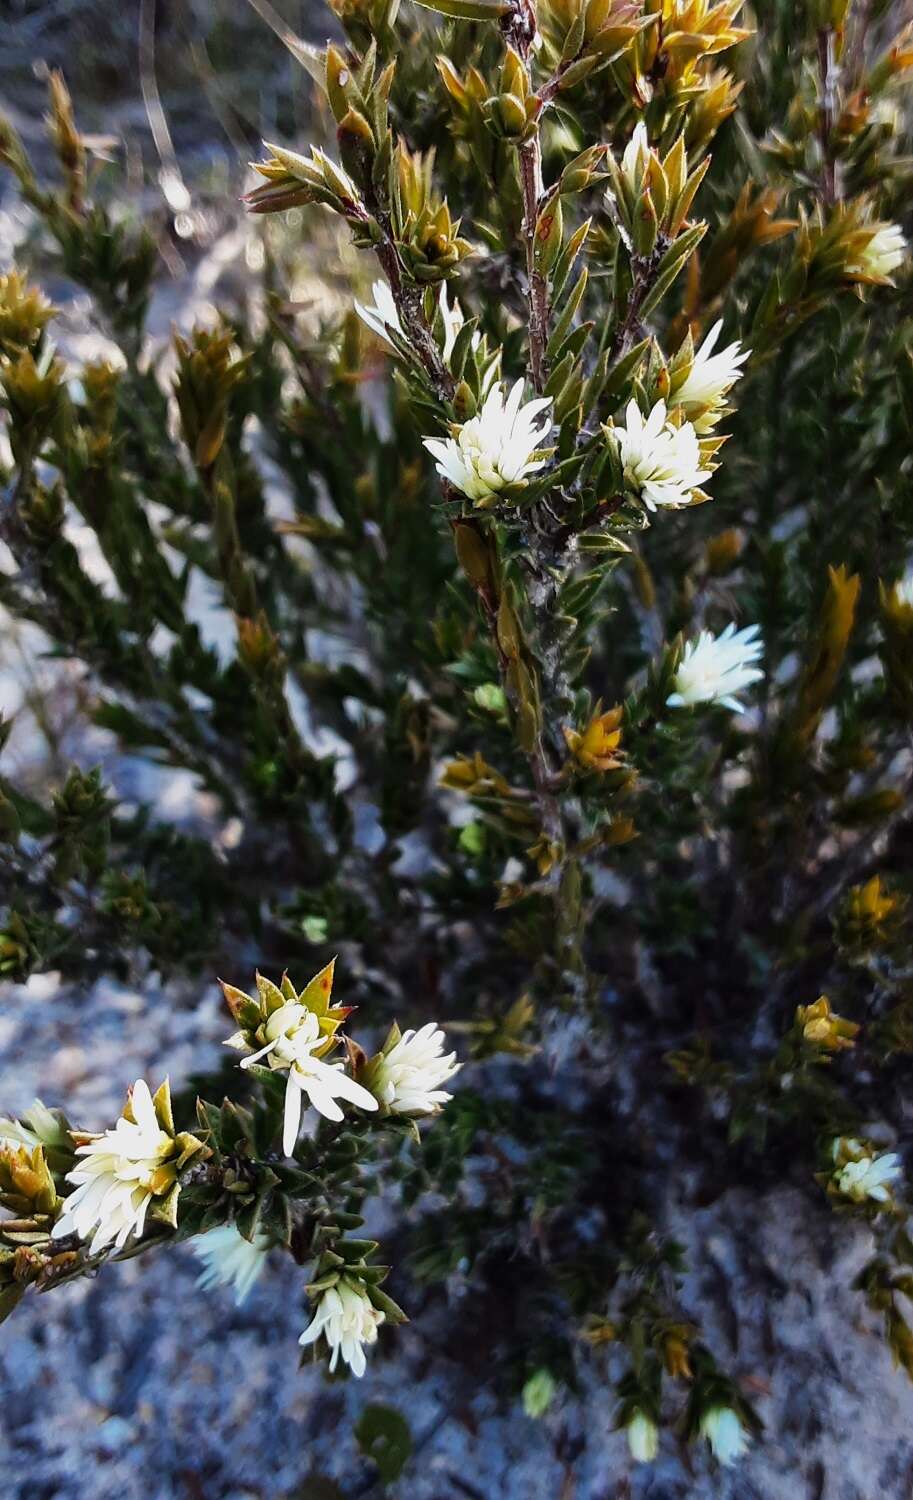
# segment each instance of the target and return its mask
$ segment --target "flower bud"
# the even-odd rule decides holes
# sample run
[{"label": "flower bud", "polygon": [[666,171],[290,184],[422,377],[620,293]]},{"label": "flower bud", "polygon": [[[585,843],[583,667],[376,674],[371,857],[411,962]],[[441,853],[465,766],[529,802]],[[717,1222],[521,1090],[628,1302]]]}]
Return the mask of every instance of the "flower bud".
[{"label": "flower bud", "polygon": [[822,1051],[831,1053],[852,1048],[860,1029],[859,1025],[844,1019],[832,1011],[828,998],[822,995],[813,1005],[799,1006],[796,1012],[796,1023],[801,1028],[803,1039],[811,1046]]},{"label": "flower bud", "polygon": [[659,1445],[659,1431],[657,1425],[647,1414],[637,1409],[628,1420],[625,1429],[631,1456],[635,1462],[652,1462],[657,1457]]},{"label": "flower bud", "polygon": [[593,714],[583,731],[576,731],[565,726],[563,732],[568,747],[579,764],[584,768],[601,773],[616,768],[620,763],[616,754],[621,740],[621,724],[624,709],[619,705],[605,713],[601,713],[601,703],[597,703]]}]

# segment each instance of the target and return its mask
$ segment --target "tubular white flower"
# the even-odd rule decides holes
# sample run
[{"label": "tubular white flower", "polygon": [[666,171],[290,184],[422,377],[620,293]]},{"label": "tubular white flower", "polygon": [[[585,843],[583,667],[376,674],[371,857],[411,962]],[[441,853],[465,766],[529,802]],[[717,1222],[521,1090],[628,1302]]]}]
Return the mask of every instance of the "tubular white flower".
[{"label": "tubular white flower", "polygon": [[893,272],[901,265],[906,256],[907,245],[901,229],[894,223],[885,223],[877,227],[871,238],[848,268],[850,273],[882,281],[890,281]]},{"label": "tubular white flower", "polygon": [[860,1203],[868,1199],[878,1203],[885,1203],[891,1200],[890,1184],[900,1178],[903,1170],[900,1158],[895,1152],[876,1156],[870,1147],[853,1138],[838,1137],[833,1143],[833,1159],[843,1161],[834,1174],[833,1182],[836,1189],[854,1202]]},{"label": "tubular white flower", "polygon": [[386,280],[378,279],[372,286],[373,304],[370,308],[356,301],[355,306],[358,315],[374,334],[394,349],[396,347],[389,335],[391,329],[401,337],[406,338],[392,293]]},{"label": "tubular white flower", "polygon": [[161,1128],[147,1084],[139,1078],[132,1087],[131,1102],[135,1123],[121,1116],[115,1126],[75,1151],[81,1159],[66,1178],[77,1187],[64,1202],[63,1210],[52,1232],[54,1239],[74,1233],[85,1240],[94,1228],[89,1254],[94,1254],[112,1244],[120,1250],[131,1235],[141,1235],[151,1198],[162,1191],[174,1171],[165,1164],[176,1148],[174,1138]]},{"label": "tubular white flower", "polygon": [[675,691],[667,698],[667,705],[674,707],[687,707],[704,702],[717,702],[738,713],[744,712],[744,708],[735,695],[763,676],[763,671],[754,664],[763,653],[763,643],[759,637],[759,626],[750,626],[738,632],[732,623],[716,638],[708,631],[702,631],[696,639],[686,643],[673,683]]},{"label": "tubular white flower", "polygon": [[[444,342],[442,351],[444,360],[448,364],[458,335],[465,321],[461,307],[455,297],[453,305],[449,305],[446,281],[441,283],[438,303],[444,327]],[[477,331],[472,340],[472,347],[477,348],[480,342],[480,335]]]},{"label": "tubular white flower", "polygon": [[329,1371],[335,1372],[340,1355],[356,1377],[361,1378],[366,1370],[365,1346],[373,1345],[377,1340],[379,1327],[385,1320],[384,1313],[373,1307],[362,1285],[343,1277],[338,1283],[322,1292],[310,1323],[299,1339],[299,1344],[306,1347],[314,1343],[323,1335],[330,1351]]},{"label": "tubular white flower", "polygon": [[704,468],[696,429],[688,420],[677,426],[668,422],[666,404],[659,400],[645,420],[636,402],[632,400],[626,409],[624,426],[614,429],[626,483],[650,510],[663,506],[684,506],[690,503],[692,492],[710,477],[712,470]]},{"label": "tubular white flower", "polygon": [[0,1117],[0,1147],[7,1146],[25,1146],[32,1150],[41,1144],[38,1136],[32,1131],[15,1120]]},{"label": "tubular white flower", "polygon": [[219,1285],[226,1285],[234,1289],[236,1306],[241,1306],[264,1269],[271,1241],[259,1231],[255,1233],[253,1241],[246,1240],[234,1225],[228,1224],[210,1230],[193,1241],[191,1247],[194,1254],[204,1265],[195,1285],[203,1289],[209,1289]]},{"label": "tubular white flower", "polygon": [[[464,314],[455,296],[453,306],[448,303],[447,282],[441,282],[438,304],[443,323],[444,335],[442,354],[445,363],[449,367],[456,340],[465,322]],[[500,371],[500,351],[490,357],[481,374],[481,394],[483,398],[488,394]],[[482,334],[478,330],[471,336],[470,347],[473,353],[480,349],[482,342]]]},{"label": "tubular white flower", "polygon": [[[357,301],[354,305],[359,316],[375,335],[392,348],[396,347],[390,335],[391,331],[405,339],[407,335],[403,328],[398,309],[389,286],[385,280],[379,279],[372,286],[373,305],[369,307]],[[456,340],[465,320],[463,312],[455,297],[452,306],[448,299],[447,282],[441,282],[438,304],[443,324],[444,338],[442,353],[444,362],[449,364]],[[477,332],[473,335],[471,346],[474,351],[480,347],[481,334]],[[497,361],[493,361],[490,372],[492,377],[496,373]]]},{"label": "tubular white flower", "polygon": [[749,1437],[737,1413],[731,1407],[712,1407],[700,1420],[700,1433],[708,1442],[717,1461],[724,1467],[729,1467],[744,1454],[749,1445]]},{"label": "tubular white flower", "polygon": [[720,319],[710,330],[695,354],[692,366],[685,380],[673,395],[674,402],[683,406],[697,433],[705,433],[713,428],[723,414],[725,399],[729,391],[743,373],[740,367],[750,357],[737,341],[714,353],[723,325]]},{"label": "tubular white flower", "polygon": [[639,120],[625,148],[621,162],[621,170],[632,191],[636,191],[638,175],[642,174],[650,149],[646,127],[643,121]]},{"label": "tubular white flower", "polygon": [[297,1139],[302,1110],[302,1094],[327,1119],[338,1123],[345,1117],[336,1099],[341,1099],[367,1110],[377,1110],[378,1104],[373,1095],[346,1074],[342,1063],[327,1063],[312,1053],[326,1043],[326,1036],[321,1033],[317,1016],[304,1006],[291,1001],[272,1012],[265,1026],[266,1045],[241,1060],[240,1067],[245,1068],[266,1058],[269,1068],[288,1071],[285,1101],[283,1149],[287,1156],[292,1154]]},{"label": "tubular white flower", "polygon": [[913,607],[913,567],[894,585],[894,595],[896,602],[909,607]]},{"label": "tubular white flower", "polygon": [[652,1462],[657,1456],[659,1444],[659,1432],[656,1423],[642,1411],[637,1411],[626,1424],[626,1433],[631,1457],[637,1462]]},{"label": "tubular white flower", "polygon": [[453,437],[446,439],[425,438],[423,444],[435,459],[438,473],[473,501],[481,501],[496,496],[508,485],[519,484],[544,466],[546,459],[534,455],[551,428],[550,398],[538,398],[523,404],[524,383],[522,379],[516,382],[506,399],[500,386],[493,386],[477,415],[462,425]]},{"label": "tubular white flower", "polygon": [[455,1052],[444,1055],[445,1034],[433,1021],[416,1031],[408,1030],[397,1040],[387,1053],[380,1056],[372,1082],[378,1098],[393,1113],[416,1115],[436,1113],[452,1096],[440,1087],[460,1071]]}]

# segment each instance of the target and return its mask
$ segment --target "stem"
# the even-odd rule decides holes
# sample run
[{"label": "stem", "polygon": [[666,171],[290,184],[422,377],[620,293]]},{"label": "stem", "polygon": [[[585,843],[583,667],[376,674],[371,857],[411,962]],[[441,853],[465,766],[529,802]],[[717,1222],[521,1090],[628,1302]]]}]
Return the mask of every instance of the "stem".
[{"label": "stem", "polygon": [[872,20],[873,0],[863,0],[856,13],[856,23],[851,52],[845,60],[847,65],[846,70],[850,79],[857,82],[865,60],[865,51],[868,32]]},{"label": "stem", "polygon": [[625,494],[618,494],[600,502],[585,516],[581,525],[577,526],[568,523],[555,533],[554,542],[556,549],[564,551],[575,537],[585,531],[593,530],[619,510],[625,502]]},{"label": "stem", "polygon": [[[555,792],[554,776],[541,736],[537,736],[535,743],[526,753],[535,792],[535,797],[543,831],[552,842],[565,843],[562,814],[559,802]],[[506,695],[511,700],[509,681],[510,662],[500,646],[497,627],[499,600],[491,588],[484,583],[469,578],[481,605],[492,642],[498,658],[500,677]],[[480,536],[484,535],[483,523],[472,517],[461,517],[460,525],[473,527]],[[512,708],[516,708],[516,703],[511,701]]]},{"label": "stem", "polygon": [[837,167],[832,146],[832,139],[837,107],[837,86],[841,72],[835,60],[833,31],[829,28],[821,28],[817,38],[821,101],[819,113],[819,137],[822,159],[822,194],[826,204],[833,205],[838,198]]},{"label": "stem", "polygon": [[453,398],[455,383],[435,342],[423,309],[421,288],[404,282],[398,253],[387,222],[377,214],[385,238],[376,247],[376,254],[388,281],[404,332],[416,353],[439,399],[445,402]]},{"label": "stem", "polygon": [[[546,278],[535,267],[536,230],[540,207],[544,193],[542,174],[541,144],[537,119],[533,136],[519,145],[518,154],[524,213],[522,226],[526,255],[530,377],[537,392],[543,392],[547,377],[545,354],[548,320],[548,287]],[[523,60],[527,61],[538,31],[535,0],[514,0],[514,8],[502,24],[507,39]],[[558,74],[546,86],[551,92],[539,95],[540,112],[557,92]]]},{"label": "stem", "polygon": [[552,843],[565,844],[565,833],[560,803],[553,789],[553,774],[549,766],[544,747],[538,739],[535,746],[529,757],[543,832]]},{"label": "stem", "polygon": [[558,595],[568,569],[543,566],[537,569],[533,564],[527,594],[535,625],[536,639],[536,658],[539,669],[540,691],[543,714],[544,733],[559,759],[565,750],[562,727],[572,708],[573,694],[563,662],[563,622],[558,613]]},{"label": "stem", "polygon": [[[454,395],[455,383],[435,342],[423,309],[422,289],[413,283],[404,281],[401,262],[391,228],[389,211],[378,200],[377,195],[369,181],[365,190],[365,202],[381,232],[381,239],[374,247],[379,262],[388,282],[397,310],[403,331],[426,373],[439,400],[446,403]],[[370,223],[370,216],[360,204],[352,207],[352,216],[359,223]]]},{"label": "stem", "polygon": [[255,622],[271,646],[259,667],[252,662],[247,665],[254,690],[270,719],[288,766],[298,778],[305,779],[315,768],[315,757],[306,749],[294,720],[286,693],[287,661],[279,640],[260,608],[255,577],[242,548],[236,520],[236,478],[233,460],[224,449],[212,465],[198,471],[201,484],[210,500],[220,573],[228,602],[236,617],[239,650],[243,650],[242,622]]},{"label": "stem", "polygon": [[646,259],[632,255],[631,264],[633,279],[623,321],[616,329],[610,349],[610,359],[613,363],[627,354],[641,336],[642,328],[639,319],[640,309],[653,283],[656,271],[668,242],[660,239],[652,256]]},{"label": "stem", "polygon": [[40,568],[36,552],[28,543],[28,539],[20,514],[20,507],[32,481],[37,453],[34,444],[30,444],[19,458],[17,476],[0,493],[0,540],[6,544],[13,556],[19,570],[20,582],[35,588],[40,587]]},{"label": "stem", "polygon": [[546,279],[535,265],[536,230],[543,189],[541,162],[541,146],[537,128],[536,134],[518,148],[524,208],[522,231],[526,247],[527,291],[530,355],[529,362],[531,379],[536,391],[541,393],[546,384],[547,370],[545,355],[548,319],[548,288]]}]

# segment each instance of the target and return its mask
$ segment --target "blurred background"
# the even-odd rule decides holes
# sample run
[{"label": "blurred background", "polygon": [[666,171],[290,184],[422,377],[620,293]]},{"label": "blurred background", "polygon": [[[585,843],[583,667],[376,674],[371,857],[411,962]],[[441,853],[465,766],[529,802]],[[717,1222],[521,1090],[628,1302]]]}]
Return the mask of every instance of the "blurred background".
[{"label": "blurred background", "polygon": [[[417,1500],[677,1500],[705,1496],[736,1500],[872,1500],[913,1495],[913,1390],[897,1376],[849,1286],[867,1244],[786,1191],[759,1217],[756,1199],[735,1192],[678,1225],[689,1259],[691,1288],[708,1309],[707,1328],[747,1374],[777,1366],[776,1392],[758,1374],[753,1392],[776,1435],[734,1475],[698,1480],[672,1458],[629,1476],[624,1435],[612,1431],[614,1399],[598,1382],[537,1420],[500,1400],[474,1369],[472,1291],[456,1283],[377,1353],[365,1381],[328,1385],[320,1369],[297,1370],[301,1310],[298,1272],[281,1257],[239,1311],[228,1292],[196,1292],[197,1265],[189,1251],[108,1269],[104,1284],[80,1281],[44,1299],[29,1298],[0,1332],[0,1500],[324,1500],[391,1495]],[[334,17],[313,0],[121,0],[0,0],[0,102],[42,167],[50,157],[43,125],[48,69],[63,68],[93,155],[125,166],[123,211],[154,224],[162,261],[149,326],[162,351],[171,332],[240,299],[262,259],[261,227],[246,220],[239,201],[262,136],[303,144],[312,124],[312,81],[295,54],[297,38],[321,44],[335,30]],[[169,1074],[176,1086],[217,1063],[225,1024],[215,983],[163,987],[148,975],[126,975],[73,994],[52,974],[0,989],[0,1115],[25,1110],[36,1095],[98,1129],[121,1107],[115,1080]],[[17,778],[35,784],[55,780],[69,763],[99,764],[122,797],[154,800],[160,815],[199,831],[208,811],[191,778],[119,757],[102,731],[77,730],[80,671],[44,657],[40,632],[0,618],[0,712],[17,716],[8,754]],[[293,298],[319,306],[350,293],[355,257],[321,222],[294,258]],[[81,294],[49,273],[44,288],[63,311],[54,329],[63,355],[105,353]],[[411,1454],[401,1480],[389,1483],[367,1457],[371,1409],[391,1408],[407,1421]],[[8,180],[0,179],[0,271],[37,232]],[[808,1272],[801,1287],[783,1277],[785,1258],[801,1258]],[[199,599],[214,637],[226,625],[212,599]]]}]

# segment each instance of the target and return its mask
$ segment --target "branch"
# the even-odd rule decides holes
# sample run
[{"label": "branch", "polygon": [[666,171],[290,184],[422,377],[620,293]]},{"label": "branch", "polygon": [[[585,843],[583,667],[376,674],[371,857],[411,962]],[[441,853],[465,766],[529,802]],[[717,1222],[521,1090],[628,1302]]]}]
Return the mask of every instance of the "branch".
[{"label": "branch", "polygon": [[453,398],[455,382],[440,353],[424,313],[421,288],[403,280],[402,267],[387,215],[375,204],[371,207],[384,236],[374,249],[389,284],[404,333],[412,346],[438,397],[443,403]]},{"label": "branch", "polygon": [[532,382],[537,392],[542,393],[548,376],[545,355],[548,332],[548,288],[546,279],[535,266],[536,231],[543,191],[541,164],[541,147],[538,130],[531,140],[520,145],[518,153],[524,205],[523,232],[526,251],[528,315],[530,355],[529,362]]},{"label": "branch", "polygon": [[837,109],[837,86],[841,72],[835,60],[833,29],[820,28],[817,39],[821,102],[819,112],[819,139],[822,158],[822,194],[826,204],[833,205],[838,198],[837,169],[832,143]]},{"label": "branch", "polygon": [[624,318],[615,331],[610,349],[610,364],[625,356],[644,334],[639,317],[640,309],[655,280],[656,272],[669,242],[660,236],[653,253],[648,259],[631,254],[631,266],[633,279]]},{"label": "branch", "polygon": [[553,540],[557,550],[564,551],[576,536],[596,528],[620,509],[624,503],[626,498],[624,494],[617,494],[597,504],[584,518],[580,525],[566,524],[555,533]]},{"label": "branch", "polygon": [[[542,829],[551,842],[565,843],[561,808],[555,792],[555,778],[540,737],[538,735],[532,748],[525,751],[530,768]],[[491,586],[467,573],[467,577],[479,600],[498,661],[501,680],[506,694],[510,698],[509,674],[510,662],[501,646],[498,631],[498,614],[500,601]],[[459,525],[472,527],[479,534],[483,534],[483,523],[474,517],[460,516]]]}]

